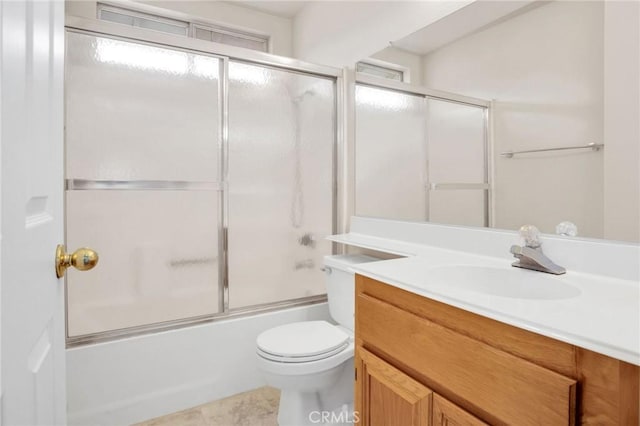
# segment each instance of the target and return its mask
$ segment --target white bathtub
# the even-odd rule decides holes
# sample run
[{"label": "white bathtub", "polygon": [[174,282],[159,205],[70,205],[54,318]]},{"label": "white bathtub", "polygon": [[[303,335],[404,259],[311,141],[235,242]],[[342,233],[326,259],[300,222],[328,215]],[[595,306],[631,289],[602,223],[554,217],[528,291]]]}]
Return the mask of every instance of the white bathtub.
[{"label": "white bathtub", "polygon": [[255,341],[258,334],[268,328],[289,322],[329,318],[327,303],[316,304],[246,317],[219,321],[181,329],[74,348],[66,350],[67,362],[68,424],[73,425],[126,425],[184,409],[265,385],[256,367],[255,358]]}]

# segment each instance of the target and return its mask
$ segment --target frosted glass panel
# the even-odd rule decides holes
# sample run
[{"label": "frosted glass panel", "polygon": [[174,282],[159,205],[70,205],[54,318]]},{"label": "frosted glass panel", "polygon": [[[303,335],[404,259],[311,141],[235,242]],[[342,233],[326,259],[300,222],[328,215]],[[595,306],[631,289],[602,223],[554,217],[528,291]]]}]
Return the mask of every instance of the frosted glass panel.
[{"label": "frosted glass panel", "polygon": [[[429,182],[434,183],[473,183],[478,184],[487,182],[486,167],[485,118],[485,108],[478,107],[452,102],[433,99],[427,99],[427,132],[429,163]],[[475,226],[486,226],[485,190],[456,190],[430,190],[429,195],[429,220],[438,223]]]},{"label": "frosted glass panel", "polygon": [[67,191],[67,246],[72,249],[90,244],[100,255],[99,263],[92,271],[80,272],[70,268],[67,272],[68,326],[69,337],[210,314],[218,312],[218,191]]},{"label": "frosted glass panel", "polygon": [[485,203],[486,191],[482,190],[437,190],[430,192],[430,221],[437,223],[441,223],[481,227],[485,226]]},{"label": "frosted glass panel", "polygon": [[356,85],[356,130],[355,205],[356,215],[412,220],[425,220],[427,216],[426,207],[426,171],[425,98],[388,90]]},{"label": "frosted glass panel", "polygon": [[324,275],[321,271],[323,256],[331,253],[331,244],[323,238],[333,232],[333,168],[335,87],[331,80],[231,61],[229,65],[229,211],[228,225],[230,308],[236,308],[315,295],[325,293]]},{"label": "frosted glass panel", "polygon": [[151,180],[218,181],[219,111],[218,93],[220,61],[216,58],[163,48],[68,32],[67,38],[66,85],[66,132],[67,178],[99,180]]},{"label": "frosted glass panel", "polygon": [[485,170],[485,110],[481,108],[452,102],[428,99],[427,131],[429,163],[429,174],[430,182],[441,183],[486,183]]}]

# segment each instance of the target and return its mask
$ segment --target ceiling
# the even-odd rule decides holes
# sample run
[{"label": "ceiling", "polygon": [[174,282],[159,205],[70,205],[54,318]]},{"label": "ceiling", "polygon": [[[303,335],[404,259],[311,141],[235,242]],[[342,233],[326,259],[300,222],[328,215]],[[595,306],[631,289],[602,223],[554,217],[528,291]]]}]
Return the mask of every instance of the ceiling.
[{"label": "ceiling", "polygon": [[436,49],[481,29],[530,10],[543,4],[543,1],[531,0],[514,0],[510,1],[478,0],[462,8],[440,20],[399,40],[391,42],[392,46],[419,55],[425,55]]},{"label": "ceiling", "polygon": [[302,0],[298,1],[282,1],[260,0],[247,1],[245,0],[229,0],[229,2],[242,6],[262,11],[270,14],[287,18],[292,18],[311,1],[306,1]]}]

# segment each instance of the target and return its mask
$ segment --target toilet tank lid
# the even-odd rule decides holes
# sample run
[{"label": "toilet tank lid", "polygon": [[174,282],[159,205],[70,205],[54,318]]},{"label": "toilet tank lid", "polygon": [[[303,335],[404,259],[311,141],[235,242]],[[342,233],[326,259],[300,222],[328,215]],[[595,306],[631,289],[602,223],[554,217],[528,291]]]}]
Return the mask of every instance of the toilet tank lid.
[{"label": "toilet tank lid", "polygon": [[357,264],[372,262],[383,260],[378,258],[371,256],[359,254],[348,254],[346,255],[338,255],[324,256],[324,265],[327,266],[348,272],[350,267]]}]

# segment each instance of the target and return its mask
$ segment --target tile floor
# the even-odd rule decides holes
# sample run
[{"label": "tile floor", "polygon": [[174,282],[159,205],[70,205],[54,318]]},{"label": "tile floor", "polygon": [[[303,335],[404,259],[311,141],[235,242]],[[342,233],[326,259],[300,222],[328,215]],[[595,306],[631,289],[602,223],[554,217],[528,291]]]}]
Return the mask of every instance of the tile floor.
[{"label": "tile floor", "polygon": [[133,426],[277,426],[277,414],[280,394],[279,390],[269,387],[263,387],[182,411],[139,423]]}]

